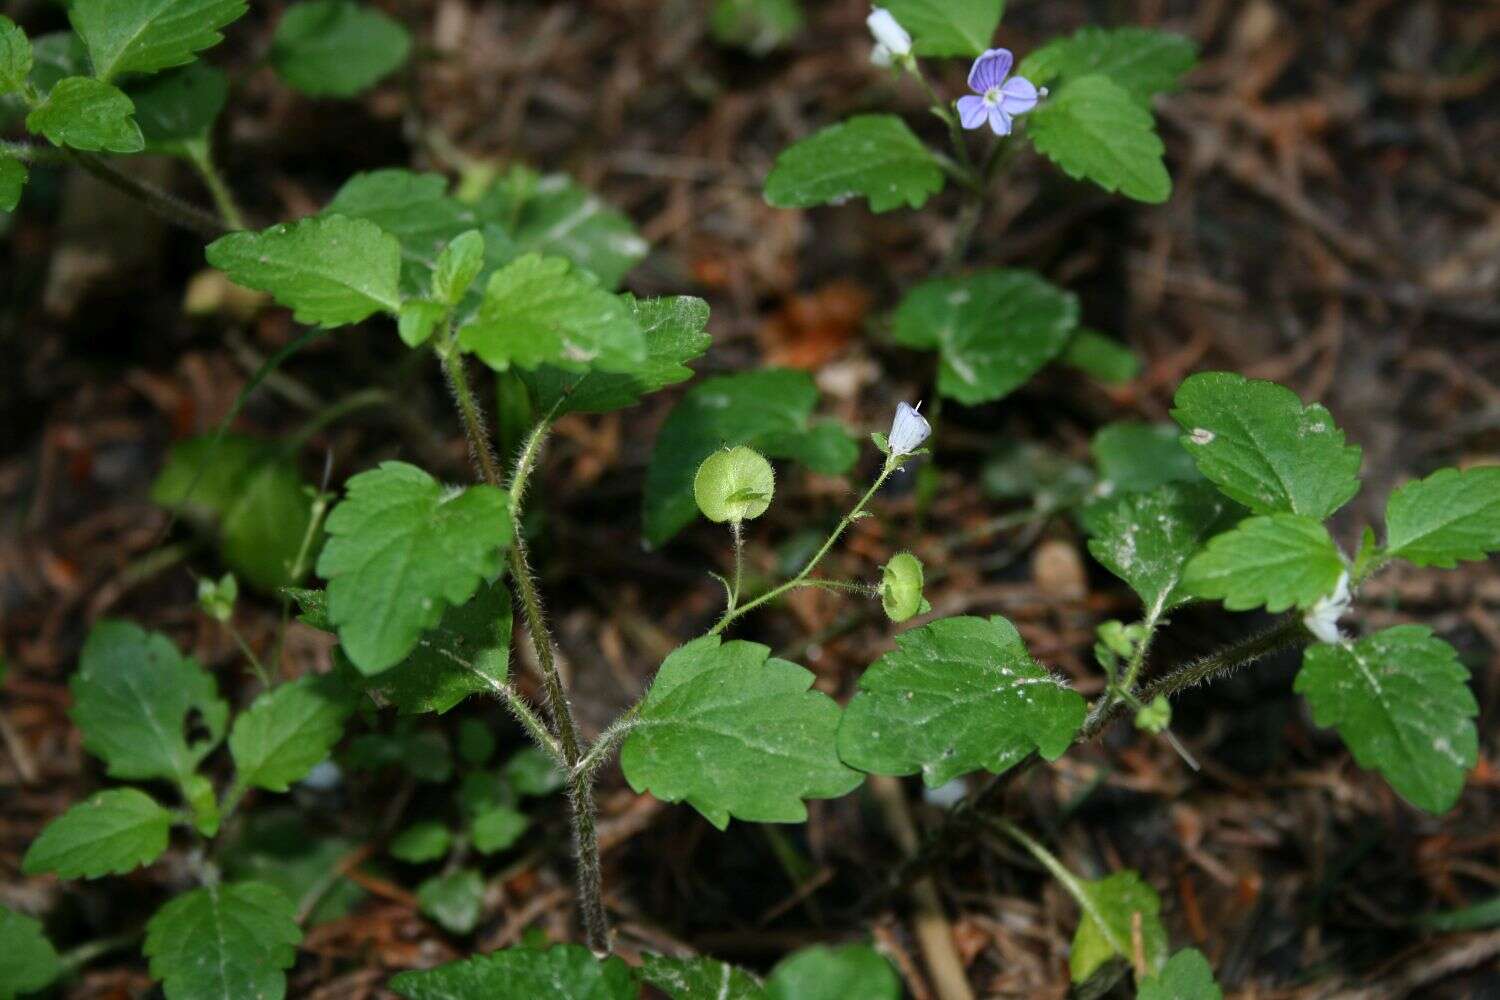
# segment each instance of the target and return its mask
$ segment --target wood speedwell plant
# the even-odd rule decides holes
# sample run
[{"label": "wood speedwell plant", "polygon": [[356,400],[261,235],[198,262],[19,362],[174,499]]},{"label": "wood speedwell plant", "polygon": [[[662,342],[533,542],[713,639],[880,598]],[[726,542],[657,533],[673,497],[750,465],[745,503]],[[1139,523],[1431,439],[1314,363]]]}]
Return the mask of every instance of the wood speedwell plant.
[{"label": "wood speedwell plant", "polygon": [[[1015,59],[989,45],[1000,20],[1000,0],[895,0],[869,17],[879,63],[929,96],[949,148],[935,151],[897,114],[867,113],[831,125],[784,150],[765,183],[768,202],[791,209],[864,198],[874,212],[919,207],[951,183],[962,197],[951,250],[932,277],[907,291],[882,334],[936,363],[934,406],[899,406],[866,487],[798,570],[781,582],[748,584],[743,566],[750,525],[775,502],[775,459],[838,476],[859,466],[859,440],[836,422],[814,420],[819,394],[806,374],[773,368],[700,380],[666,417],[645,479],[643,535],[659,547],[700,514],[728,527],[734,553],[719,616],[663,660],[643,696],[591,740],[576,721],[528,550],[535,475],[554,423],[566,414],[614,412],[694,375],[687,364],[708,350],[708,305],[688,296],[641,300],[616,289],[646,248],[628,221],[568,178],[468,164],[456,192],[444,177],[394,169],[353,176],[319,214],[254,231],[214,165],[209,137],[228,90],[224,76],[198,59],[248,7],[238,0],[73,0],[70,31],[34,39],[0,17],[0,108],[40,141],[0,144],[0,209],[14,209],[33,166],[71,160],[208,238],[207,263],[311,327],[271,367],[329,331],[386,316],[411,350],[428,352],[447,383],[478,481],[449,486],[413,464],[387,460],[328,493],[303,482],[289,447],[220,432],[175,446],[155,485],[155,500],[215,534],[228,575],[201,582],[200,607],[238,639],[260,690],[246,706],[231,706],[206,670],[165,637],[120,620],[94,625],[72,680],[74,723],[115,782],[48,824],[24,857],[25,873],[91,879],[153,864],[179,839],[195,882],[145,923],[144,952],[169,998],[280,998],[304,932],[337,881],[247,866],[235,841],[267,796],[389,765],[444,782],[455,766],[407,717],[447,711],[473,695],[499,699],[536,748],[491,772],[494,735],[465,722],[458,825],[426,818],[394,836],[390,853],[411,865],[450,860],[417,891],[422,911],[459,936],[474,930],[485,882],[466,858],[509,851],[527,829],[526,799],[566,792],[584,944],[527,944],[393,977],[389,987],[406,998],[636,997],[645,982],[674,997],[897,997],[900,983],[888,962],[866,944],[802,949],[764,980],[711,958],[646,955],[638,966],[614,957],[596,827],[595,778],[615,757],[634,791],[689,805],[711,822],[802,823],[810,800],[850,795],[870,776],[920,775],[929,788],[987,771],[943,825],[884,881],[896,887],[942,857],[957,834],[979,823],[1013,840],[1059,881],[1080,907],[1070,973],[1093,989],[1131,975],[1142,998],[1217,998],[1209,963],[1197,950],[1171,952],[1154,890],[1133,871],[1083,878],[995,805],[1005,778],[1061,755],[1122,717],[1171,742],[1171,697],[1282,650],[1305,649],[1296,684],[1318,725],[1335,728],[1361,767],[1377,771],[1411,806],[1438,814],[1453,805],[1476,758],[1475,701],[1456,651],[1420,624],[1360,633],[1356,605],[1362,586],[1393,561],[1448,568],[1500,548],[1500,468],[1443,469],[1390,494],[1383,523],[1343,548],[1327,522],[1359,492],[1361,457],[1326,410],[1277,385],[1220,371],[1191,375],[1176,391],[1173,427],[1114,423],[1094,437],[1092,464],[1036,493],[1037,517],[1072,516],[1095,558],[1141,598],[1138,618],[1100,624],[1095,655],[1106,685],[1092,704],[1033,655],[1005,617],[932,617],[920,559],[902,552],[861,580],[827,576],[823,561],[856,521],[880,515],[880,488],[941,440],[940,407],[995,402],[1056,361],[1103,382],[1131,378],[1136,361],[1123,345],[1085,325],[1076,297],[1033,271],[965,266],[991,192],[1028,147],[1072,177],[1150,203],[1172,191],[1150,104],[1195,62],[1187,40],[1156,30],[1089,28]],[[862,675],[847,705],[813,689],[814,674],[733,633],[754,612],[803,587],[879,601],[892,622],[915,620]],[[269,60],[289,86],[320,97],[358,94],[405,62],[411,41],[399,23],[349,0],[293,3],[280,21]],[[337,636],[332,672],[285,680],[233,631],[240,582],[299,605],[301,621]],[[1198,600],[1282,616],[1273,626],[1194,662],[1147,669],[1175,609]],[[0,910],[0,997],[43,988],[65,971],[37,919]],[[218,210],[209,214],[140,182],[115,158],[141,152],[175,154],[197,170]],[[473,371],[492,377],[509,427],[521,426],[513,461],[497,450]],[[970,58],[969,93],[944,97],[918,59]],[[539,707],[514,682],[510,655],[517,613],[543,693]],[[209,765],[227,744],[231,777]],[[356,716],[370,731],[344,739]]]}]

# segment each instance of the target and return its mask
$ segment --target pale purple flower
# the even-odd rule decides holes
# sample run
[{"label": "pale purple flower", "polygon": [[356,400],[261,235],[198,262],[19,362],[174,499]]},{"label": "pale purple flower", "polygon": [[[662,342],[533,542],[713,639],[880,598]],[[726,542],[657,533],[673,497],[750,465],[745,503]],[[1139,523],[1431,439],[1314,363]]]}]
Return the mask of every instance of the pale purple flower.
[{"label": "pale purple flower", "polygon": [[974,94],[960,98],[955,105],[965,129],[978,129],[987,122],[994,133],[1001,136],[1010,134],[1014,117],[1032,110],[1044,93],[1024,77],[1016,76],[1008,78],[1015,58],[1010,50],[1000,48],[986,51],[974,63],[967,81]]},{"label": "pale purple flower", "polygon": [[915,408],[903,401],[899,403],[887,441],[892,455],[900,457],[914,452],[931,435],[931,427],[928,421],[919,413],[920,401]]}]

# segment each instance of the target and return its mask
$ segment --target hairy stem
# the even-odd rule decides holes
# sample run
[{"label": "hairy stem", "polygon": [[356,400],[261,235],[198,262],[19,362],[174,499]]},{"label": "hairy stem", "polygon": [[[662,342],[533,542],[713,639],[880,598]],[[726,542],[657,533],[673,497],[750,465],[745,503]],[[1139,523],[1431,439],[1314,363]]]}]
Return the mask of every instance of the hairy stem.
[{"label": "hairy stem", "polygon": [[[536,656],[546,695],[546,704],[560,747],[563,766],[570,773],[569,790],[570,817],[574,835],[577,889],[589,947],[599,955],[610,952],[610,933],[602,897],[602,876],[595,821],[595,805],[590,774],[574,776],[581,759],[578,733],[555,660],[552,640],[548,630],[537,587],[527,560],[525,545],[518,531],[508,556],[510,574]],[[503,489],[503,483],[481,412],[470,386],[452,332],[437,351],[457,405],[473,458],[486,484]],[[528,719],[528,715],[516,714],[531,736],[538,738],[539,720]],[[541,430],[532,436],[539,446]],[[514,713],[516,704],[506,699]],[[547,750],[548,742],[537,741]]]},{"label": "hairy stem", "polygon": [[68,156],[72,161],[97,178],[139,200],[149,209],[169,222],[192,231],[206,239],[216,239],[229,231],[225,222],[205,211],[122,171],[106,160],[92,153],[68,150]]}]

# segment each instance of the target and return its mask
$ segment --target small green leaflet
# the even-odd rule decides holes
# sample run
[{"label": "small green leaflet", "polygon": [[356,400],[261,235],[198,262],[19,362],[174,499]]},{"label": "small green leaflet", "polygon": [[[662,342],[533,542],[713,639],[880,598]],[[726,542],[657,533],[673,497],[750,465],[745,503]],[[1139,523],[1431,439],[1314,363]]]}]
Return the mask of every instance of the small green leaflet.
[{"label": "small green leaflet", "polygon": [[647,954],[643,956],[639,974],[641,979],[660,990],[671,1000],[764,1000],[766,995],[759,981],[749,973],[726,963],[708,957],[678,958]]},{"label": "small green leaflet", "polygon": [[1133,923],[1140,914],[1142,949],[1148,974],[1154,974],[1163,968],[1168,954],[1167,936],[1159,917],[1160,901],[1157,893],[1133,871],[1121,871],[1099,880],[1078,882],[1082,917],[1074,938],[1070,955],[1070,970],[1074,983],[1082,983],[1107,962],[1116,957],[1131,962],[1135,953]]},{"label": "small green leaflet", "polygon": [[433,861],[445,856],[448,852],[452,837],[447,827],[434,819],[419,822],[403,830],[392,839],[389,848],[390,854],[397,859],[410,863],[423,863]]},{"label": "small green leaflet", "polygon": [[1320,598],[1332,593],[1346,568],[1343,558],[1323,524],[1311,518],[1288,514],[1247,518],[1232,530],[1213,538],[1205,549],[1190,561],[1184,573],[1183,591],[1196,597],[1222,599],[1227,610],[1240,611],[1263,607],[1276,614],[1293,607],[1306,611]]},{"label": "small green leaflet", "polygon": [[1193,42],[1181,35],[1142,27],[1101,28],[1085,27],[1069,37],[1056,39],[1028,55],[1019,65],[1016,72],[1039,87],[1092,74],[1103,75],[1141,104],[1148,104],[1154,95],[1176,89],[1181,76],[1195,65],[1197,57]]},{"label": "small green leaflet", "polygon": [[33,40],[32,49],[34,64],[30,72],[29,81],[44,97],[64,78],[76,76],[88,76],[90,72],[88,56],[81,40],[71,29],[45,34]]},{"label": "small green leaflet", "polygon": [[1191,598],[1183,579],[1184,569],[1210,536],[1223,528],[1239,509],[1207,483],[1168,483],[1143,493],[1128,493],[1090,508],[1086,520],[1090,535],[1088,550],[1104,566],[1131,586],[1153,617]]},{"label": "small green leaflet", "polygon": [[5,16],[0,15],[0,96],[23,89],[31,72],[34,58],[31,44],[26,35],[15,23]]},{"label": "small green leaflet", "polygon": [[869,945],[850,944],[835,947],[816,945],[799,950],[779,963],[768,977],[765,986],[765,1000],[899,1000],[902,994],[900,981],[890,961]]},{"label": "small green leaflet", "polygon": [[256,787],[285,793],[291,783],[301,780],[316,765],[324,760],[342,735],[344,719],[357,707],[352,692],[330,676],[305,676],[266,692],[234,720],[228,743],[236,765],[236,783],[240,788]]},{"label": "small green leaflet", "polygon": [[377,9],[349,0],[313,0],[288,7],[275,31],[269,59],[279,75],[294,89],[312,97],[352,97],[371,87],[404,64],[411,48],[411,37],[404,27]]},{"label": "small green leaflet", "polygon": [[1469,675],[1453,648],[1423,626],[1402,624],[1351,643],[1317,644],[1307,650],[1293,689],[1305,696],[1318,726],[1335,726],[1360,767],[1378,770],[1404,800],[1435,815],[1452,807],[1463,787],[1466,774],[1477,762],[1477,734],[1472,720],[1479,708],[1468,686]]},{"label": "small green leaflet", "polygon": [[1085,717],[1085,700],[1031,658],[1018,631],[1005,618],[948,617],[898,635],[895,648],[866,670],[839,726],[838,751],[846,764],[874,774],[905,775],[920,771],[927,787],[937,787],[954,778],[981,768],[999,774],[1035,750],[1048,760],[1056,759],[1070,746]]},{"label": "small green leaflet", "polygon": [[810,690],[815,675],[796,664],[770,657],[767,646],[741,641],[722,643],[718,636],[706,636],[680,647],[665,659],[644,701],[635,726],[621,749],[621,766],[632,788],[669,802],[687,801],[721,831],[732,817],[751,822],[803,822],[807,818],[803,798],[836,798],[857,787],[863,777],[840,763],[833,749],[840,716],[838,705],[826,695]]},{"label": "small green leaflet", "polygon": [[321,216],[340,215],[369,221],[397,239],[402,260],[402,289],[410,295],[426,294],[429,277],[444,246],[452,239],[477,224],[473,209],[448,196],[448,180],[439,174],[419,173],[402,169],[383,169],[351,176],[323,210]]},{"label": "small green leaflet", "polygon": [[173,815],[144,793],[135,789],[123,788],[103,791],[76,805],[46,827],[26,852],[22,867],[27,875],[51,872],[65,878],[95,878],[108,874],[123,874],[153,862],[166,850]]},{"label": "small green leaflet", "polygon": [[96,77],[107,82],[124,73],[152,73],[191,62],[197,53],[224,40],[218,30],[241,17],[249,9],[245,0],[73,0],[68,11],[70,21],[87,48]]},{"label": "small green leaflet", "polygon": [[321,216],[275,226],[260,232],[234,232],[207,246],[207,261],[240,285],[270,293],[278,303],[294,310],[294,318],[300,323],[336,326],[360,322],[376,312],[399,313],[400,246],[396,239],[369,221],[338,216]]},{"label": "small green leaflet", "polygon": [[1131,382],[1140,372],[1141,360],[1129,347],[1115,339],[1089,328],[1079,328],[1075,332],[1060,358],[1061,362],[1079,370],[1106,384],[1121,384]]},{"label": "small green leaflet", "polygon": [[1056,93],[1026,117],[1026,132],[1036,149],[1074,178],[1090,180],[1107,191],[1116,191],[1144,203],[1166,202],[1173,187],[1163,160],[1164,147],[1156,132],[1152,113],[1104,75],[1087,75],[1063,84]]},{"label": "small green leaflet", "polygon": [[478,230],[469,229],[448,241],[439,254],[434,269],[432,284],[433,295],[440,301],[449,305],[457,305],[483,269],[485,260],[485,244],[483,235]]},{"label": "small green leaflet", "polygon": [[906,206],[917,209],[943,188],[944,175],[938,161],[901,119],[893,114],[860,115],[828,127],[782,151],[767,179],[764,192],[767,202],[775,207],[798,208],[841,203],[858,196],[867,197],[871,211],[879,213]]},{"label": "small green leaflet", "polygon": [[565,781],[565,776],[549,756],[536,747],[528,747],[519,751],[506,762],[501,773],[509,787],[519,796],[533,797],[547,795],[561,788]]},{"label": "small green leaflet", "polygon": [[602,287],[586,272],[577,271],[565,258],[526,254],[490,275],[478,313],[458,331],[459,344],[496,370],[506,370],[512,363],[525,369],[544,365],[580,372],[596,369],[618,372],[632,372],[647,360],[645,337],[627,301]]},{"label": "small green leaflet", "polygon": [[[224,848],[223,861],[225,877],[232,881],[247,880],[262,881],[280,890],[289,900],[304,901],[318,897],[303,926],[310,927],[347,916],[366,896],[365,891],[348,878],[340,876],[340,865],[349,861],[352,853],[363,849],[359,843],[340,837],[319,837],[294,808],[270,809],[261,804],[245,816],[243,832]],[[328,891],[319,895],[318,890],[327,884]]]},{"label": "small green leaflet", "polygon": [[1169,482],[1201,482],[1202,478],[1190,454],[1182,447],[1177,429],[1170,425],[1133,422],[1117,422],[1101,428],[1092,439],[1090,448],[1100,479],[1100,492],[1106,495],[1147,491]]},{"label": "small green leaflet", "polygon": [[787,42],[803,29],[805,20],[799,0],[715,0],[710,20],[710,29],[714,39],[718,44],[737,46],[756,56],[764,56]]},{"label": "small green leaflet", "polygon": [[1406,484],[1391,495],[1386,508],[1387,554],[1421,566],[1454,568],[1459,560],[1481,560],[1500,548],[1500,467],[1492,466],[1465,470],[1443,469],[1422,480]]},{"label": "small green leaflet", "polygon": [[302,934],[296,923],[295,906],[281,891],[264,882],[248,881],[204,886],[172,899],[148,922],[143,952],[150,960],[150,974],[162,982],[167,1000],[242,1000],[251,996],[260,1000],[281,1000],[285,995],[285,970],[294,963]]},{"label": "small green leaflet", "polygon": [[1181,443],[1193,457],[1200,471],[1227,495],[1259,514],[1296,513],[1321,521],[1343,506],[1359,489],[1360,448],[1345,445],[1344,435],[1325,408],[1316,404],[1304,408],[1295,393],[1272,382],[1248,379],[1225,371],[1195,374],[1179,386],[1172,415],[1184,431]]},{"label": "small green leaflet", "polygon": [[56,145],[91,152],[137,153],[144,149],[145,143],[140,129],[133,118],[134,106],[129,97],[112,85],[89,77],[68,77],[58,81],[44,101],[28,114],[25,125],[31,132],[42,135]]},{"label": "small green leaflet", "polygon": [[473,869],[460,869],[432,877],[424,881],[417,889],[417,898],[421,912],[452,933],[465,934],[471,932],[478,923],[482,910],[484,883],[482,875]]},{"label": "small green leaflet", "polygon": [[525,814],[507,806],[500,805],[485,811],[474,819],[472,831],[474,848],[482,854],[491,854],[506,850],[514,845],[525,832],[529,825],[529,819]]},{"label": "small green leaflet", "polygon": [[922,56],[976,56],[989,48],[1003,12],[1004,0],[885,0],[883,5],[912,36],[915,54]]},{"label": "small green leaflet", "polygon": [[687,296],[641,300],[623,296],[644,336],[646,355],[642,363],[630,372],[569,372],[546,364],[519,376],[528,388],[537,412],[560,415],[573,412],[601,413],[633,406],[645,395],[691,378],[694,372],[685,364],[705,353],[712,339],[706,329],[710,309],[704,300]]},{"label": "small green leaflet", "polygon": [[26,167],[21,161],[0,154],[0,212],[11,212],[16,208],[29,175]]},{"label": "small green leaflet", "polygon": [[698,516],[692,488],[696,471],[703,460],[719,448],[747,445],[772,458],[793,458],[817,472],[831,475],[846,472],[859,457],[856,442],[836,423],[814,424],[811,419],[819,397],[810,374],[786,369],[769,369],[707,379],[693,386],[669,414],[658,437],[647,472],[643,512],[647,542],[658,547]]},{"label": "small green leaflet", "polygon": [[129,90],[128,94],[135,106],[135,118],[141,129],[148,152],[190,157],[203,155],[214,122],[224,107],[228,93],[228,81],[222,72],[200,63],[194,63],[180,69],[153,77]]},{"label": "small green leaflet", "polygon": [[[222,739],[228,712],[227,704],[219,699],[213,679],[191,658],[183,657],[168,638],[123,621],[101,621],[91,630],[84,646],[79,667],[70,684],[75,702],[70,715],[82,734],[85,748],[105,762],[110,776],[130,780],[159,778],[184,783],[199,763]],[[189,744],[186,737],[191,712],[207,735]]]},{"label": "small green leaflet", "polygon": [[406,463],[387,461],[348,480],[345,499],[332,510],[326,525],[330,537],[319,558],[317,572],[327,580],[328,615],[336,625],[345,652],[362,673],[376,674],[398,663],[415,648],[423,632],[440,623],[446,606],[467,603],[484,579],[496,576],[502,567],[502,553],[513,537],[507,493],[484,484],[453,493],[426,473]]},{"label": "small green leaflet", "polygon": [[494,692],[507,682],[514,611],[509,591],[501,580],[482,583],[473,599],[448,608],[437,626],[423,633],[415,648],[401,663],[375,676],[356,682],[394,704],[401,714],[444,713],[475,693]]},{"label": "small green leaflet", "polygon": [[210,434],[174,444],[152,488],[152,501],[202,519],[217,519],[221,550],[227,565],[249,582],[267,590],[297,582],[291,576],[312,516],[312,497],[297,468],[276,445],[238,435],[227,434],[219,439]]},{"label": "small green leaflet", "polygon": [[546,948],[514,947],[443,965],[433,969],[400,973],[391,980],[389,987],[406,1000],[535,1000],[545,997],[565,997],[571,1000],[637,1000],[639,991],[633,971],[623,960],[613,956],[600,960],[582,945],[564,944]]},{"label": "small green leaflet", "polygon": [[982,271],[961,278],[929,280],[909,292],[895,314],[895,341],[907,347],[939,350],[938,389],[946,396],[970,405],[1001,399],[1026,381],[1064,349],[1078,322],[1078,300],[1030,271],[998,269]]},{"label": "small green leaflet", "polygon": [[40,990],[51,984],[62,973],[59,957],[44,932],[41,923],[34,918],[20,914],[6,907],[0,906],[0,1000],[10,1000],[18,995]]},{"label": "small green leaflet", "polygon": [[514,166],[475,203],[474,212],[483,221],[489,264],[502,265],[527,253],[566,257],[580,268],[594,275],[605,288],[615,290],[628,272],[646,256],[650,246],[637,233],[630,219],[565,174],[540,175],[524,166]]},{"label": "small green leaflet", "polygon": [[1174,954],[1159,973],[1140,982],[1136,1000],[1222,1000],[1223,994],[1214,979],[1212,970],[1206,958],[1197,949],[1185,949]]}]

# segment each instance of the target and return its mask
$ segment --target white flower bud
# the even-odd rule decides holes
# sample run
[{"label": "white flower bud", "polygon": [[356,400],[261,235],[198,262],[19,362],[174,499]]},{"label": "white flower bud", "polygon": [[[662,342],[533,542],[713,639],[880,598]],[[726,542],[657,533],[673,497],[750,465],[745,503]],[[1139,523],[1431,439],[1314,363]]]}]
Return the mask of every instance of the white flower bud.
[{"label": "white flower bud", "polygon": [[907,455],[917,450],[931,434],[931,425],[918,411],[918,407],[913,407],[903,401],[898,406],[887,442],[892,455],[897,456]]},{"label": "white flower bud", "polygon": [[880,7],[875,7],[867,18],[867,25],[878,43],[886,50],[887,57],[902,58],[911,54],[912,38],[889,11]]},{"label": "white flower bud", "polygon": [[1337,622],[1349,609],[1351,602],[1348,574],[1343,572],[1332,594],[1320,598],[1303,618],[1305,627],[1324,643],[1338,643],[1342,638]]}]

